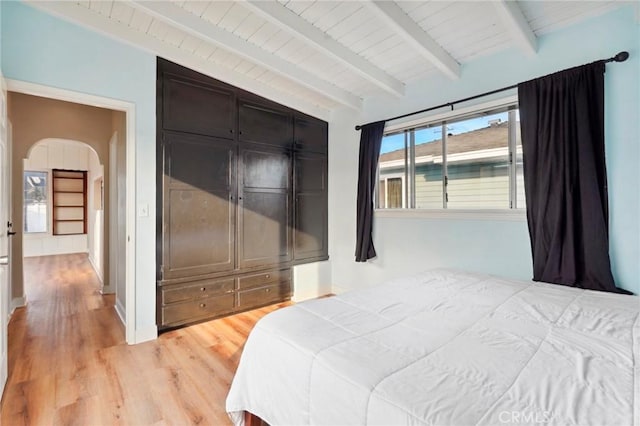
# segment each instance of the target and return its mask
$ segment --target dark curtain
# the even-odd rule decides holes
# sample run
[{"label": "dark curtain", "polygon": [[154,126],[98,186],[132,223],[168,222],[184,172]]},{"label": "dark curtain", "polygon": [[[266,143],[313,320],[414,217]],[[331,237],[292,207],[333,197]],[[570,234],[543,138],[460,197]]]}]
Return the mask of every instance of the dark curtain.
[{"label": "dark curtain", "polygon": [[357,221],[356,262],[364,262],[376,256],[376,252],[373,244],[372,233],[374,202],[374,194],[376,183],[377,169],[385,123],[386,122],[382,121],[362,126],[361,131],[359,161],[359,173],[357,197]]},{"label": "dark curtain", "polygon": [[627,292],[616,287],[610,268],[608,225],[608,202],[604,144],[604,81],[605,63],[600,61],[519,84],[518,91],[520,113],[527,215],[533,259],[534,280],[582,288],[613,292]]}]

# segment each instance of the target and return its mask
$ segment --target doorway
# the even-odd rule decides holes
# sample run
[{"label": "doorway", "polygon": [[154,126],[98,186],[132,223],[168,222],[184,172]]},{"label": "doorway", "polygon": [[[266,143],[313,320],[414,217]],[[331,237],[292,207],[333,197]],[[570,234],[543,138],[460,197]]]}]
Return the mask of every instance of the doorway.
[{"label": "doorway", "polygon": [[112,293],[109,276],[104,273],[109,264],[106,254],[104,234],[108,227],[109,216],[105,214],[102,185],[104,176],[104,167],[94,149],[83,142],[58,139],[46,139],[38,142],[30,148],[27,158],[23,162],[23,258],[78,253],[85,253],[101,284],[102,293]]},{"label": "doorway", "polygon": [[[70,119],[64,111],[47,115],[53,121],[47,134],[35,135],[18,132],[14,137],[14,144],[19,151],[13,153],[14,165],[13,177],[18,176],[20,185],[12,184],[14,199],[22,200],[22,189],[24,171],[20,160],[28,158],[27,154],[37,142],[51,138],[81,141],[96,152],[102,165],[101,176],[86,182],[87,187],[95,194],[87,203],[87,210],[100,213],[94,214],[94,220],[103,219],[105,231],[98,235],[86,235],[87,240],[91,238],[96,251],[95,259],[105,259],[102,265],[95,265],[104,278],[103,291],[121,293],[115,308],[125,326],[126,340],[130,344],[135,343],[135,330],[133,322],[135,315],[134,287],[133,282],[135,261],[134,242],[135,216],[134,201],[135,191],[134,180],[127,177],[135,175],[134,105],[130,103],[17,81],[8,81],[8,87],[15,98],[28,96],[39,98],[41,112],[56,102],[67,105],[65,110],[87,108],[112,110],[107,131],[103,125],[101,130],[112,132],[111,138],[101,138],[102,146],[97,146],[97,140],[75,127],[76,134],[70,134],[74,127],[67,124],[61,126],[58,122]],[[15,255],[11,262],[14,267],[11,299],[17,305],[24,293],[22,263],[22,256]],[[23,253],[22,235],[13,242],[14,252]],[[21,212],[13,207],[13,217],[20,216],[20,231],[24,226]],[[16,121],[12,113],[10,109],[10,120]],[[109,204],[110,197],[113,201]]]}]

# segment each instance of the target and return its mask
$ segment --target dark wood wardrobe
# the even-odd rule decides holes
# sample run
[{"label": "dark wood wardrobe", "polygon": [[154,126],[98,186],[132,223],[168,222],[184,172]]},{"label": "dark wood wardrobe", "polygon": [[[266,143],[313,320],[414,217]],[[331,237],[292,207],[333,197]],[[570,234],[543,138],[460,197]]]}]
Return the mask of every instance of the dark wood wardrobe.
[{"label": "dark wood wardrobe", "polygon": [[293,288],[291,269],[293,265],[328,259],[327,232],[327,123],[159,58],[157,80],[157,325],[163,329],[222,316],[290,299]]}]

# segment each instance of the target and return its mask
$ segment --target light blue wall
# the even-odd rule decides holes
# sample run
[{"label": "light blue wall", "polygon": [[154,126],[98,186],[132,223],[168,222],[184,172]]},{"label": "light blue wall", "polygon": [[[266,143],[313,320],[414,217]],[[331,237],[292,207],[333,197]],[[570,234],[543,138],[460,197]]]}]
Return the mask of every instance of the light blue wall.
[{"label": "light blue wall", "polygon": [[365,264],[356,264],[354,260],[355,234],[355,201],[357,174],[359,132],[353,131],[353,125],[382,119],[496,89],[574,66],[609,57],[622,50],[630,51],[631,58],[625,63],[608,65],[605,76],[606,92],[606,143],[610,200],[610,223],[612,268],[617,284],[636,293],[640,293],[640,84],[640,28],[634,17],[634,8],[629,6],[540,38],[538,52],[535,56],[529,56],[515,48],[463,65],[461,79],[452,82],[445,77],[430,80],[430,84],[413,84],[406,88],[407,97],[394,102],[387,98],[367,99],[363,116],[349,116],[345,110],[335,114],[330,127],[330,251],[332,266],[332,279],[338,291],[437,266],[457,266],[471,270],[493,273],[530,280],[532,274],[530,248],[526,222],[377,218],[374,230],[378,258]]},{"label": "light blue wall", "polygon": [[[136,172],[135,178],[137,203],[148,204],[151,212],[155,211],[155,99],[156,63],[155,56],[49,15],[21,3],[12,1],[1,3],[2,13],[2,68],[6,78],[24,81],[89,94],[131,102],[135,104]],[[155,217],[137,217],[136,226],[136,309],[135,330],[143,335],[155,327]]]}]

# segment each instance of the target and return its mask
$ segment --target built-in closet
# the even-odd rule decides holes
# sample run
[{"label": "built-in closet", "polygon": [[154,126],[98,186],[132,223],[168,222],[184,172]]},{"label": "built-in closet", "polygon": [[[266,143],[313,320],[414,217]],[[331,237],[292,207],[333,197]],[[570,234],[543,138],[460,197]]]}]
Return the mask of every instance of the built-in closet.
[{"label": "built-in closet", "polygon": [[159,58],[157,84],[157,307],[159,328],[164,329],[226,315],[286,300],[293,296],[292,265],[327,259],[327,123]]}]

